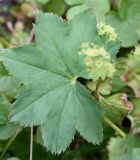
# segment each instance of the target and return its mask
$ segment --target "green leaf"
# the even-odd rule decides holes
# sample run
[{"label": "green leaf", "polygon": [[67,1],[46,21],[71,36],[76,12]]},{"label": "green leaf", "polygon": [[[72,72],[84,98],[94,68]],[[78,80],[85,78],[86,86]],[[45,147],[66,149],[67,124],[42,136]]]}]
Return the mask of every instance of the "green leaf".
[{"label": "green leaf", "polygon": [[6,160],[20,160],[20,159],[16,157],[11,157],[13,158],[9,158]]},{"label": "green leaf", "polygon": [[134,149],[133,150],[133,159],[135,160],[139,160],[140,156],[140,148],[136,148]]},{"label": "green leaf", "polygon": [[8,123],[5,125],[0,125],[0,138],[1,140],[5,140],[11,137],[15,134],[17,130],[17,126],[13,123]]},{"label": "green leaf", "polygon": [[65,11],[65,4],[63,0],[50,0],[47,4],[46,8],[48,12],[51,12],[58,15],[62,15]]},{"label": "green leaf", "polygon": [[[119,9],[118,12],[111,11],[109,12],[108,13],[106,17],[106,22],[111,25],[115,28],[119,38],[122,43],[122,46],[125,47],[129,47],[135,45],[139,39],[139,34],[138,36],[137,30],[139,30],[140,22],[140,11],[139,13],[140,7],[140,0],[137,1],[133,0],[121,0],[119,5]],[[128,33],[130,34],[125,34]]]},{"label": "green leaf", "polygon": [[0,96],[0,125],[2,125],[6,123],[7,122],[8,112],[7,112],[9,108],[9,103],[4,96]]},{"label": "green leaf", "polygon": [[112,92],[115,93],[120,91],[124,88],[126,87],[126,83],[124,81],[123,83],[122,77],[125,71],[125,63],[126,59],[117,58],[116,67],[116,71],[112,80]]},{"label": "green leaf", "polygon": [[140,152],[138,148],[140,147],[140,142],[138,137],[134,137],[130,136],[125,139],[117,138],[112,138],[110,142],[108,147],[109,151],[109,160],[139,160]]},{"label": "green leaf", "polygon": [[99,90],[97,90],[100,94],[105,95],[109,95],[111,93],[112,87],[112,83],[110,79],[106,79],[105,81],[101,81],[100,84],[99,84],[97,89]]},{"label": "green leaf", "polygon": [[8,96],[12,97],[15,96],[16,92],[17,94],[17,91],[20,87],[20,82],[16,80],[16,79],[12,77],[4,67],[2,63],[0,61],[0,93],[5,95]]},{"label": "green leaf", "polygon": [[18,79],[22,81],[25,85],[13,107],[10,116],[12,121],[16,121],[25,126],[41,125],[42,138],[46,147],[52,152],[59,153],[65,150],[72,140],[76,131],[78,131],[88,142],[97,143],[101,142],[102,138],[102,129],[100,120],[101,118],[101,109],[96,101],[90,94],[87,89],[78,82],[77,78],[82,76],[85,71],[85,66],[83,62],[83,58],[78,53],[80,47],[83,42],[92,42],[100,38],[97,34],[96,23],[96,19],[92,9],[76,16],[73,20],[68,23],[51,14],[44,14],[38,11],[37,16],[38,21],[35,26],[36,34],[36,45],[29,45],[11,49],[3,50],[7,53],[0,57],[12,74]]},{"label": "green leaf", "polygon": [[103,20],[104,18],[105,13],[108,12],[110,7],[109,0],[103,0],[105,1],[99,0],[81,0],[77,1],[79,0],[74,1],[66,0],[66,4],[67,3],[71,5],[77,4],[79,5],[74,6],[68,10],[67,15],[68,19],[70,19],[79,13],[91,8],[93,8],[94,9],[97,16],[99,20]]},{"label": "green leaf", "polygon": [[126,62],[127,66],[124,74],[123,77],[124,82],[130,87],[131,87],[134,92],[136,98],[137,96],[139,99],[140,95],[140,75],[139,77],[140,69],[140,56],[136,55],[131,55],[127,60]]},{"label": "green leaf", "polygon": [[127,100],[127,96],[126,94],[122,94],[118,93],[113,95],[112,95],[106,98],[103,98],[101,99],[101,103],[105,111],[106,116],[114,122],[120,125],[125,116],[127,116],[127,115],[131,110],[132,112],[133,107],[132,103]]},{"label": "green leaf", "polygon": [[44,146],[43,143],[41,131],[41,128],[39,126],[37,129],[36,136],[36,140],[35,138],[36,142],[36,143],[41,144],[39,145]]},{"label": "green leaf", "polygon": [[0,96],[0,138],[1,140],[5,140],[9,138],[15,134],[17,130],[18,127],[14,124],[9,122],[8,120],[8,116],[10,105],[10,104],[4,96]]},{"label": "green leaf", "polygon": [[[138,117],[139,120],[140,109],[139,105],[140,107],[140,98],[134,98],[131,100],[134,106],[134,108],[133,113],[132,113],[134,117]],[[140,127],[140,126],[139,125],[139,127]]]},{"label": "green leaf", "polygon": [[68,5],[72,5],[84,3],[84,0],[65,0],[65,1]]},{"label": "green leaf", "polygon": [[111,93],[112,85],[111,80],[110,79],[106,79],[103,81],[99,80],[101,81],[95,81],[91,80],[87,82],[86,87],[87,85],[87,88],[93,92],[93,91],[98,93],[102,95],[109,95]]},{"label": "green leaf", "polygon": [[51,0],[34,0],[37,2],[44,4],[49,2]]}]

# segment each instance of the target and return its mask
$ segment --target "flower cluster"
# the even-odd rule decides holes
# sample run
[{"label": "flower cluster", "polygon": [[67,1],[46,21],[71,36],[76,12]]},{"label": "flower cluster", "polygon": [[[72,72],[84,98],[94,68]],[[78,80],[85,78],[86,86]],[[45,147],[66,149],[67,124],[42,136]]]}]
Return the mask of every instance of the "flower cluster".
[{"label": "flower cluster", "polygon": [[93,43],[90,44],[86,43],[82,43],[81,47],[81,51],[78,53],[86,55],[87,57],[91,57],[102,56],[106,59],[110,59],[110,57],[104,48],[105,47],[101,47]]},{"label": "flower cluster", "polygon": [[87,68],[87,70],[89,73],[89,78],[95,79],[96,80],[100,78],[104,80],[107,77],[112,77],[115,71],[115,65],[112,63],[111,62],[110,56],[104,48],[92,43],[93,44],[84,43],[81,45],[81,49],[79,53],[80,54],[85,56],[85,57],[84,61]]},{"label": "flower cluster", "polygon": [[116,41],[117,39],[117,34],[115,33],[115,29],[110,25],[106,25],[105,23],[101,22],[97,24],[98,33],[101,37],[102,36],[106,35],[109,41]]}]

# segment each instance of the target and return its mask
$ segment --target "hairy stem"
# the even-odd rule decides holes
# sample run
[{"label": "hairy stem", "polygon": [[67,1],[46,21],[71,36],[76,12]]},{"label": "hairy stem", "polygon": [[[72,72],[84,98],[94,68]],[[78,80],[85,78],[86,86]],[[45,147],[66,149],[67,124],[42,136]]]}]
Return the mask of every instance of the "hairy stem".
[{"label": "hairy stem", "polygon": [[121,137],[125,138],[126,136],[126,134],[116,125],[110,120],[106,117],[104,117],[104,121],[116,131]]},{"label": "hairy stem", "polygon": [[4,148],[1,155],[0,156],[0,160],[3,160],[3,158],[8,149],[11,145],[19,133],[21,131],[19,130],[18,129],[14,136],[10,139]]}]

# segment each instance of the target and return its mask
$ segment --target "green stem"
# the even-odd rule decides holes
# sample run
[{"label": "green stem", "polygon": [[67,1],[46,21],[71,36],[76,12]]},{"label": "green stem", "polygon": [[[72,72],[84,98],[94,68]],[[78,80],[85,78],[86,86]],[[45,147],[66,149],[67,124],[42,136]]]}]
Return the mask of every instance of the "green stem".
[{"label": "green stem", "polygon": [[119,134],[120,134],[120,137],[121,135],[124,139],[126,136],[126,134],[117,126],[110,120],[106,117],[104,117],[104,121],[110,126]]},{"label": "green stem", "polygon": [[19,130],[17,130],[17,132],[15,134],[9,141],[4,148],[1,155],[0,156],[0,160],[3,160],[3,158],[8,149],[17,136],[19,132]]}]

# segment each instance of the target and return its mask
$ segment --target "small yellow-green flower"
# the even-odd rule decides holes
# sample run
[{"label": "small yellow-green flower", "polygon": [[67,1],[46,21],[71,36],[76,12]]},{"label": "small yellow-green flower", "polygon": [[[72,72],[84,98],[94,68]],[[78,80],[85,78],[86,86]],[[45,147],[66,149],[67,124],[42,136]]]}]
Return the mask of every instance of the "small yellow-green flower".
[{"label": "small yellow-green flower", "polygon": [[111,61],[110,55],[107,52],[104,47],[99,46],[93,43],[89,44],[87,43],[83,43],[80,48],[82,49],[77,53],[85,56],[84,62],[86,66],[87,70],[89,74],[89,78],[96,80],[98,80],[100,77],[103,80],[107,77],[111,78],[114,74],[115,70],[115,66]]},{"label": "small yellow-green flower", "polygon": [[93,44],[88,45],[90,44],[84,43],[81,45],[81,51],[78,53],[81,54],[85,55],[89,57],[103,56],[105,58],[109,59],[110,58],[108,54],[104,48],[105,47],[101,47],[97,45],[92,43]]},{"label": "small yellow-green flower", "polygon": [[88,57],[85,57],[85,64],[88,70],[91,70],[93,67],[93,62],[92,58]]},{"label": "small yellow-green flower", "polygon": [[109,41],[116,41],[117,39],[117,34],[115,33],[115,29],[110,25],[106,25],[105,23],[101,22],[97,24],[98,33],[100,36],[107,35],[109,39]]}]

